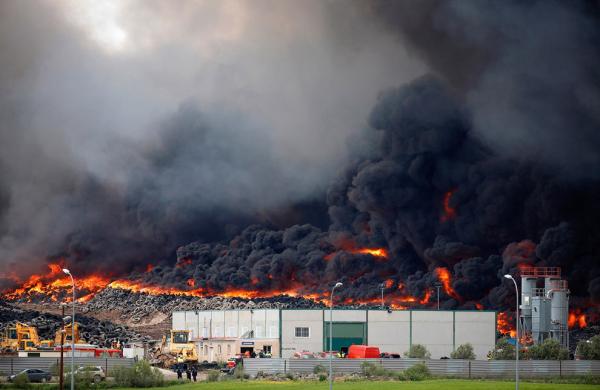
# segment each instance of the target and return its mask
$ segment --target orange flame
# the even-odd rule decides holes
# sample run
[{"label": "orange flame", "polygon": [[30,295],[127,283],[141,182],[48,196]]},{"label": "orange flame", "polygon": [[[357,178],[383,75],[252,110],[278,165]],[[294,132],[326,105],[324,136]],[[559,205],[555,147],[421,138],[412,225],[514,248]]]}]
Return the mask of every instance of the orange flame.
[{"label": "orange flame", "polygon": [[568,326],[569,328],[573,328],[577,327],[582,329],[583,328],[587,327],[587,322],[586,315],[580,311],[582,310],[580,309],[576,309],[576,310],[569,313],[568,322]]},{"label": "orange flame", "polygon": [[188,258],[186,258],[177,262],[175,266],[177,268],[182,268],[188,266],[192,264],[192,259]]},{"label": "orange flame", "polygon": [[387,260],[389,255],[387,250],[384,248],[355,248],[351,246],[346,247],[338,251],[333,252],[325,256],[324,259],[328,261],[332,259],[337,253],[341,252],[345,252],[353,254],[361,254],[370,255],[374,257],[379,260]]},{"label": "orange flame", "polygon": [[451,286],[451,277],[450,273],[448,269],[444,267],[439,267],[435,269],[436,275],[442,284],[444,290],[446,294],[457,300],[461,301],[462,299]]},{"label": "orange flame", "polygon": [[[2,294],[6,299],[19,299],[25,297],[30,301],[32,295],[40,294],[46,296],[53,301],[58,301],[62,296],[67,301],[71,301],[71,296],[65,292],[72,289],[70,277],[66,275],[62,272],[62,264],[56,263],[49,263],[48,267],[50,271],[46,274],[33,274],[19,287]],[[109,282],[108,278],[97,275],[88,276],[76,279],[76,287],[80,294],[85,294],[76,300],[81,302],[85,302],[92,298],[94,294],[107,286]]]},{"label": "orange flame", "polygon": [[447,192],[446,192],[443,199],[443,213],[439,220],[442,222],[447,222],[447,221],[455,218],[457,214],[456,209],[450,205],[450,201],[452,196],[456,190],[451,190]]},{"label": "orange flame", "polygon": [[497,318],[497,329],[500,334],[509,336],[512,338],[516,337],[516,331],[514,327],[513,320],[512,322],[506,312],[499,312]]}]

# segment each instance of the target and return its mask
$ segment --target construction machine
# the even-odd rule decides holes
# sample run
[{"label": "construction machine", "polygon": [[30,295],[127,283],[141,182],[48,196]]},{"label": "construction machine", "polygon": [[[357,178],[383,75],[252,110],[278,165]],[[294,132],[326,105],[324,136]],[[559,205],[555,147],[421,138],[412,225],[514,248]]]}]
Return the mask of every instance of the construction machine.
[{"label": "construction machine", "polygon": [[37,330],[34,326],[30,326],[20,322],[16,322],[13,326],[6,328],[0,340],[0,347],[3,353],[11,353],[16,352],[19,350],[26,350],[28,351],[37,349],[40,341],[38,335]]},{"label": "construction machine", "polygon": [[191,341],[190,332],[189,330],[170,330],[169,334],[163,336],[161,344],[152,351],[151,351],[154,357],[153,363],[164,367],[170,367],[175,364],[192,363],[198,363],[198,357],[195,344]]},{"label": "construction machine", "polygon": [[[71,344],[71,339],[73,334],[71,329],[73,324],[69,323],[64,325],[64,329],[65,333],[64,334],[64,344]],[[74,333],[75,340],[75,344],[84,344],[87,342],[81,338],[80,331],[80,324],[77,322],[75,322]],[[62,329],[58,329],[55,334],[54,345],[61,345],[61,333]]]}]

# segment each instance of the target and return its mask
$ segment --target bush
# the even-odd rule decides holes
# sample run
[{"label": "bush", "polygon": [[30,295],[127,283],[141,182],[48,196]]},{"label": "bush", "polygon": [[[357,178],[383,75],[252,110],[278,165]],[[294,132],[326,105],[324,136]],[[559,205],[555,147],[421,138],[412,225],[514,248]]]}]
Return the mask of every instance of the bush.
[{"label": "bush", "polygon": [[207,373],[207,381],[210,382],[215,382],[219,381],[220,373],[218,370],[208,370]]},{"label": "bush", "polygon": [[313,369],[313,372],[314,374],[327,373],[327,369],[322,365],[318,364],[320,365],[316,365]]},{"label": "bush", "polygon": [[[98,389],[104,389],[110,387],[106,382],[95,383],[92,373],[89,371],[82,371],[84,372],[79,372],[74,375],[75,385],[75,389],[79,390]],[[66,389],[70,388],[71,378],[69,370],[69,374],[65,374],[65,387]]]},{"label": "bush", "polygon": [[476,357],[475,353],[474,355],[473,347],[470,343],[466,343],[461,345],[454,351],[450,355],[452,359],[455,359],[474,360]]},{"label": "bush", "polygon": [[562,347],[558,341],[553,339],[546,339],[543,343],[535,345],[529,348],[526,356],[531,359],[538,360],[565,360],[569,358],[569,353],[567,349]]},{"label": "bush", "polygon": [[581,340],[577,345],[575,353],[576,357],[580,359],[587,360],[600,360],[600,335],[596,335],[588,340]]},{"label": "bush", "polygon": [[120,387],[158,387],[163,386],[165,382],[163,374],[158,369],[151,367],[147,361],[141,360],[129,368],[125,367],[120,367],[113,370],[116,384]]},{"label": "bush", "polygon": [[414,344],[410,347],[409,351],[405,352],[404,355],[409,358],[429,359],[431,355],[430,354],[427,350],[425,346],[420,344]]},{"label": "bush", "polygon": [[247,374],[245,373],[242,365],[239,365],[235,367],[234,372],[234,378],[241,380],[250,378],[249,374]]},{"label": "bush", "polygon": [[327,380],[328,376],[328,375],[322,373],[318,375],[319,382],[320,380],[321,382]]},{"label": "bush", "polygon": [[488,355],[489,359],[494,360],[515,360],[515,346],[509,343],[508,338],[501,338],[497,343],[495,349],[489,352]]},{"label": "bush", "polygon": [[369,362],[363,362],[361,365],[362,370],[364,375],[368,377],[391,377],[395,375],[394,372],[387,370],[383,367]]},{"label": "bush", "polygon": [[31,387],[27,374],[23,373],[21,373],[16,376],[13,380],[13,387],[17,388],[18,389],[28,389]]},{"label": "bush", "polygon": [[403,375],[406,380],[415,381],[419,381],[427,379],[431,377],[431,374],[427,366],[423,363],[419,363],[407,369],[403,373]]}]

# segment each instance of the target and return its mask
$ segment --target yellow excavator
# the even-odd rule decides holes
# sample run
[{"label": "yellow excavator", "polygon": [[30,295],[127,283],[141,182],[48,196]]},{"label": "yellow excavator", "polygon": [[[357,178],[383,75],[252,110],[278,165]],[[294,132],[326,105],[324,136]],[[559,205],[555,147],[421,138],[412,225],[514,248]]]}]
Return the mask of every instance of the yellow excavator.
[{"label": "yellow excavator", "polygon": [[[19,351],[32,351],[40,349],[51,349],[56,345],[60,345],[61,339],[61,330],[56,331],[55,340],[40,340],[38,335],[37,328],[17,321],[14,326],[6,328],[0,338],[0,350],[2,353],[9,354]],[[71,323],[65,326],[65,344],[71,344]],[[85,343],[86,340],[80,339],[79,324],[75,322],[75,343]]]},{"label": "yellow excavator", "polygon": [[163,336],[161,344],[153,351],[154,359],[154,363],[166,367],[170,367],[177,363],[198,363],[198,357],[195,344],[191,341],[190,332],[189,330],[170,330],[169,334]]},{"label": "yellow excavator", "polygon": [[6,328],[0,340],[0,348],[3,353],[13,353],[19,350],[31,351],[37,349],[40,343],[37,330],[34,326],[30,326],[20,322],[16,322],[14,326]]},{"label": "yellow excavator", "polygon": [[[64,326],[65,333],[64,336],[64,344],[71,344],[72,333],[71,329],[73,324],[69,323]],[[74,332],[75,340],[75,344],[84,344],[87,342],[81,338],[80,333],[80,324],[77,322],[75,322]],[[61,345],[61,329],[58,329],[55,334],[54,345]]]}]

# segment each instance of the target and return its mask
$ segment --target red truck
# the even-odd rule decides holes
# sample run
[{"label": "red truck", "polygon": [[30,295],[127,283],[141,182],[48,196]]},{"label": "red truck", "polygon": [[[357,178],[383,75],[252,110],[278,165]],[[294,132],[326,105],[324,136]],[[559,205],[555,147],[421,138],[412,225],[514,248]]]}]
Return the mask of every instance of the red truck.
[{"label": "red truck", "polygon": [[365,345],[351,345],[348,350],[347,359],[368,358],[380,358],[380,351],[378,347],[369,346]]}]

